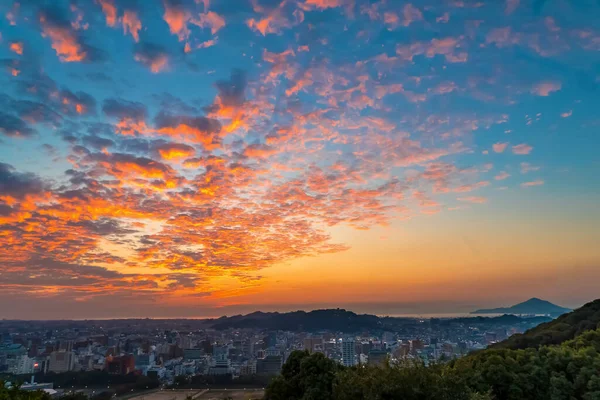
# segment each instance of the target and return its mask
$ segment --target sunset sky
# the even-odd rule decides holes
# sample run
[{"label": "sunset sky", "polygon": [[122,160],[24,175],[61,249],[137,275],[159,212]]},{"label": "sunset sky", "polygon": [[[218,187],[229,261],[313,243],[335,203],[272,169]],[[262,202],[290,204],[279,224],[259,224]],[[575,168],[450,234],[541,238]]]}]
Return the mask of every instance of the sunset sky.
[{"label": "sunset sky", "polygon": [[477,308],[512,304],[537,296],[573,308],[600,296],[600,3],[595,0],[408,0],[22,0],[15,2],[0,1],[0,318],[30,319],[152,317],[200,317],[251,312],[339,307],[377,314],[465,312]]}]

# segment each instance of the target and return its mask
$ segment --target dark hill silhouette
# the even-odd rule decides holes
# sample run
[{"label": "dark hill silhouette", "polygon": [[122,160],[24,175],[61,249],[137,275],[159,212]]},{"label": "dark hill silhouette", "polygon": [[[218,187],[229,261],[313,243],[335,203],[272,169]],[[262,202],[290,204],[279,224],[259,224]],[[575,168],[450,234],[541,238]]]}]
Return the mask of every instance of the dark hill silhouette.
[{"label": "dark hill silhouette", "polygon": [[257,312],[246,315],[238,315],[230,317],[223,317],[216,320],[211,324],[214,329],[243,328],[261,328],[269,330],[306,331],[328,330],[350,332],[359,331],[365,329],[381,329],[382,324],[379,317],[373,315],[359,314],[342,309],[327,309],[325,310],[316,310],[308,312],[300,311],[285,313],[271,312],[273,313]]},{"label": "dark hill silhouette", "polygon": [[[210,320],[206,320],[207,325],[215,329],[255,329],[297,331],[324,331],[357,332],[365,330],[389,330],[393,331],[408,324],[416,324],[416,320],[409,318],[379,317],[374,315],[356,313],[342,309],[324,309],[307,312],[299,311],[286,313],[272,312],[256,312],[246,315],[238,315]],[[468,323],[474,325],[484,325],[494,326],[524,323],[530,325],[548,321],[549,317],[524,318],[514,315],[503,315],[496,317],[474,317],[447,319],[432,319],[428,323],[448,325],[455,323]]]},{"label": "dark hill silhouette", "polygon": [[504,307],[488,309],[480,309],[471,313],[474,314],[516,314],[521,315],[526,314],[549,315],[557,316],[572,310],[570,309],[562,307],[538,298],[532,298],[524,302],[508,307]]}]

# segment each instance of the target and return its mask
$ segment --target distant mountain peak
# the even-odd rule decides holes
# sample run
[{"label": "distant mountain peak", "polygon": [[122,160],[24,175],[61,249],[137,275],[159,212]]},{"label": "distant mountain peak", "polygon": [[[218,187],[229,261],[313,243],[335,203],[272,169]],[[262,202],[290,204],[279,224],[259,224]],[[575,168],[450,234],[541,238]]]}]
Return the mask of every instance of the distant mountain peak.
[{"label": "distant mountain peak", "polygon": [[510,307],[504,307],[488,309],[479,309],[471,313],[473,314],[524,314],[559,315],[571,311],[570,309],[556,305],[546,300],[535,297]]}]

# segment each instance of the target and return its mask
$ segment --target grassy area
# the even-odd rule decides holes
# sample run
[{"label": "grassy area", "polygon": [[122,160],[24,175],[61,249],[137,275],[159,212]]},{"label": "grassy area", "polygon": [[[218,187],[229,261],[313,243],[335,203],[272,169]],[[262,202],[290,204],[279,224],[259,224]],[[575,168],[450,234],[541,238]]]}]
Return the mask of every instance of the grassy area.
[{"label": "grassy area", "polygon": [[221,400],[225,399],[232,400],[246,400],[263,399],[264,391],[260,389],[249,389],[247,390],[209,390],[198,396],[193,400]]}]

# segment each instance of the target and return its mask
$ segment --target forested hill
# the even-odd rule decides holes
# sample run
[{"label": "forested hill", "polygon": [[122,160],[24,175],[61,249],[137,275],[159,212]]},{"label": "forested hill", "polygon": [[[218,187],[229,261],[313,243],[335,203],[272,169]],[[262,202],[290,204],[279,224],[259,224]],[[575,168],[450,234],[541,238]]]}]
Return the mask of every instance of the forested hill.
[{"label": "forested hill", "polygon": [[549,322],[543,323],[527,331],[523,334],[518,334],[511,337],[504,341],[493,346],[495,348],[513,349],[536,348],[543,345],[554,345],[562,343],[567,340],[573,339],[584,331],[600,328],[600,298],[585,305],[578,309],[569,313],[562,315],[556,319]]},{"label": "forested hill", "polygon": [[367,329],[374,330],[383,328],[379,316],[363,314],[362,315],[342,309],[325,309],[307,312],[303,311],[298,311],[286,313],[271,312],[273,313],[257,312],[246,315],[241,315],[229,317],[222,317],[210,322],[213,328],[219,330],[231,328],[241,329],[242,328],[261,328],[269,330],[304,331],[327,330],[349,332],[353,332]]},{"label": "forested hill", "polygon": [[275,378],[267,388],[264,400],[361,400],[365,399],[374,400],[396,399],[407,400],[600,400],[600,300],[596,300],[554,321],[545,324],[490,348],[447,363],[425,365],[417,359],[394,365],[387,364],[383,366],[362,365],[347,368],[319,353],[293,352],[285,363],[281,375]]}]

